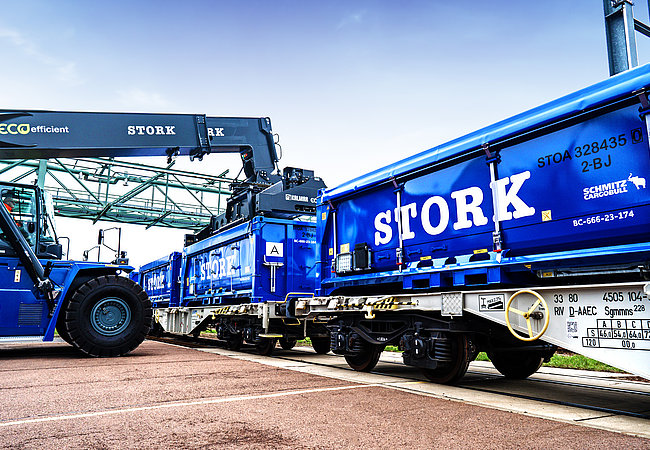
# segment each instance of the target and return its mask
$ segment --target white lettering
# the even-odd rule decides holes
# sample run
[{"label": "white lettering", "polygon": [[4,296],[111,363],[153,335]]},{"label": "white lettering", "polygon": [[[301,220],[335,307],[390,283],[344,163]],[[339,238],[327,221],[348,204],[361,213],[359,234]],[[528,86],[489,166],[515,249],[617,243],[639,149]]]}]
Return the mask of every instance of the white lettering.
[{"label": "white lettering", "polygon": [[[450,216],[448,204],[441,196],[433,196],[426,200],[422,207],[421,218],[423,228],[428,234],[434,236],[442,233],[448,226]],[[430,209],[433,204],[438,206],[440,217],[439,223],[434,228],[430,221]]]},{"label": "white lettering", "polygon": [[375,237],[375,246],[386,244],[390,242],[392,238],[392,228],[389,224],[391,223],[391,210],[386,210],[388,211],[378,213],[374,220],[375,230],[376,228]]},{"label": "white lettering", "polygon": [[[420,214],[420,222],[425,232],[432,236],[440,235],[448,228],[451,217],[449,201],[441,196],[434,195],[426,199],[420,208],[415,202],[401,207],[400,214],[402,225],[403,239],[415,239],[417,228],[413,230],[411,220],[415,218]],[[501,221],[531,216],[535,214],[535,208],[528,206],[518,194],[526,180],[530,179],[531,175],[528,170],[496,181],[489,185],[499,201],[498,210],[495,214]],[[482,205],[485,196],[483,190],[477,186],[472,186],[467,188],[451,192],[450,197],[455,200],[456,220],[453,224],[453,230],[461,230],[486,225],[489,221],[483,212]],[[393,235],[392,220],[394,215],[397,223],[397,209],[378,212],[374,219],[375,232],[374,239],[376,246],[388,244],[392,239]],[[585,196],[589,195],[589,188],[585,188]],[[433,206],[438,209],[432,211]]]},{"label": "white lettering", "polygon": [[[149,125],[146,126],[142,125],[127,125],[127,134],[130,135],[171,135],[175,135],[175,126],[171,126],[167,125],[166,126],[156,125],[155,126]],[[60,128],[61,132],[68,132],[67,130],[68,126],[64,128]]]},{"label": "white lettering", "polygon": [[214,128],[210,127],[212,128],[208,128],[208,136],[213,137],[217,136],[217,137],[221,136],[222,138],[224,135],[223,130],[225,129],[223,128]]},{"label": "white lettering", "polygon": [[219,261],[219,270],[220,276],[224,276],[226,273],[226,259],[224,258],[220,258]]},{"label": "white lettering", "polygon": [[152,291],[158,289],[163,289],[165,286],[165,273],[160,273],[158,274],[152,274],[147,280],[147,290]]},{"label": "white lettering", "polygon": [[[410,203],[412,204],[405,205],[400,208],[401,212],[400,216],[402,224],[402,239],[405,240],[412,239],[415,237],[415,233],[411,231],[410,226],[410,218],[414,218],[417,216],[416,203]],[[395,221],[398,222],[398,212],[396,207],[395,210]]]},{"label": "white lettering", "polygon": [[[456,200],[457,220],[453,225],[454,230],[466,229],[472,227],[472,223],[475,226],[481,226],[487,224],[488,220],[484,215],[481,208],[481,204],[483,200],[483,191],[478,187],[472,187],[457,191],[451,193],[451,198]],[[472,214],[473,222],[468,219],[468,214]],[[467,202],[470,197],[471,201]]]},{"label": "white lettering", "polygon": [[235,268],[234,263],[235,259],[235,255],[230,255],[226,257],[228,269],[228,275],[234,275],[235,273]]},{"label": "white lettering", "polygon": [[[514,217],[516,219],[531,216],[535,214],[535,209],[525,204],[517,194],[525,181],[530,178],[530,171],[527,171],[517,174],[497,180],[489,185],[497,196],[499,209],[496,214],[497,219],[501,221],[506,221],[510,220]],[[507,210],[511,204],[514,208],[514,213]],[[506,186],[510,183],[512,183],[510,190],[506,190]]]}]

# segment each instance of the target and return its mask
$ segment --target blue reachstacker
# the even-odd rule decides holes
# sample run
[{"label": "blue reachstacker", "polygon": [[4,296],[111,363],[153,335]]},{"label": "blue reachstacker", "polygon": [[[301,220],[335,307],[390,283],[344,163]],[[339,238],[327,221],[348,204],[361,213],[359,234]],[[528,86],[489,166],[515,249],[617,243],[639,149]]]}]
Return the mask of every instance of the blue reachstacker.
[{"label": "blue reachstacker", "polygon": [[[291,216],[314,211],[317,190],[325,185],[310,172],[288,167],[281,174],[276,166],[279,159],[269,118],[216,118],[199,115],[66,112],[0,110],[0,159],[103,157],[131,157],[165,155],[170,159],[180,154],[200,159],[211,153],[240,153],[245,179],[234,186],[224,214],[213,218],[209,226],[190,239],[204,239],[222,228],[246,222],[258,215]],[[51,341],[56,331],[65,340],[87,354],[94,356],[118,356],[131,351],[142,342],[152,326],[152,304],[145,291],[126,274],[134,270],[119,258],[109,264],[62,260],[62,247],[55,232],[52,203],[44,192],[36,186],[0,182],[0,231],[0,341]],[[156,307],[161,300],[155,297]]]}]

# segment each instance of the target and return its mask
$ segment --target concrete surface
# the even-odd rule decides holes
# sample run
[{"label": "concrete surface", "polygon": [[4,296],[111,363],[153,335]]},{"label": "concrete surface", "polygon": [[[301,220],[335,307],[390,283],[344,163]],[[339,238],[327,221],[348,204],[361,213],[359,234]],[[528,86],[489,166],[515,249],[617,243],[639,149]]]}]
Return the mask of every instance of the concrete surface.
[{"label": "concrete surface", "polygon": [[[147,341],[129,356],[115,359],[94,359],[82,357],[66,344],[45,344],[34,346],[0,346],[0,448],[285,448],[539,448],[576,447],[605,448],[649,448],[650,440],[631,436],[437,398],[425,392],[413,392],[385,383],[360,383],[316,375],[212,353]],[[294,366],[299,363],[283,361]]]},{"label": "concrete surface", "polygon": [[[250,352],[235,352],[218,348],[205,348],[200,350],[273,366],[359,383],[379,384],[385,387],[523,414],[642,437],[650,438],[650,420],[621,415],[614,412],[606,412],[544,402],[527,398],[516,398],[517,395],[590,405],[603,408],[650,414],[650,383],[625,381],[617,374],[550,368],[543,368],[527,380],[507,380],[488,362],[472,362],[468,373],[457,386],[436,385],[427,381],[417,368],[405,366],[399,353],[384,351],[376,368],[370,373],[355,372],[348,367],[343,357],[332,354],[316,355],[310,347],[297,347],[291,351],[276,350],[273,358],[266,358]],[[612,390],[594,389],[595,386],[604,388]],[[583,386],[577,386],[567,383],[578,383]],[[514,394],[514,396],[506,396],[501,393]]]}]

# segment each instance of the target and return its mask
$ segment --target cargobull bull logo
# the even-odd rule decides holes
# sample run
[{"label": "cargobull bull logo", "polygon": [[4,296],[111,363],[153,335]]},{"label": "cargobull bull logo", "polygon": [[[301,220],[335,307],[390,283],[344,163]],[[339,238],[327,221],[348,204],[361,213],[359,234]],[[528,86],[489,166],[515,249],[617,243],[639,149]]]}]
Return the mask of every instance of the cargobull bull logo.
[{"label": "cargobull bull logo", "polygon": [[646,188],[646,179],[638,176],[634,176],[631,172],[627,178],[584,188],[583,189],[583,196],[584,200],[590,200],[627,193],[631,184],[638,190]]}]

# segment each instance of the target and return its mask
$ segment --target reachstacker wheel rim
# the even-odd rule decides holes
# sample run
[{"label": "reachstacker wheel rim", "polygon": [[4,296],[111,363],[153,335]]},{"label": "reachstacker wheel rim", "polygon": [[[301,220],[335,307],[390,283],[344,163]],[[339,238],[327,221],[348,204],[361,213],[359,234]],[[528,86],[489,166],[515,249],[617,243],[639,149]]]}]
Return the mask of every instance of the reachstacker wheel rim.
[{"label": "reachstacker wheel rim", "polygon": [[[524,341],[533,341],[539,339],[545,332],[549,325],[550,317],[548,305],[542,296],[534,291],[525,289],[515,292],[510,298],[505,309],[505,318],[507,327],[513,336],[518,339]],[[535,297],[536,301],[532,305],[527,311],[522,311],[513,307],[512,304],[514,299],[521,294],[529,294]],[[512,312],[525,318],[528,331],[528,337],[522,336],[519,332],[515,331],[510,321],[510,313]],[[542,306],[544,318],[544,324],[540,331],[534,333],[532,329],[531,317],[539,305]]]},{"label": "reachstacker wheel rim", "polygon": [[114,336],[122,332],[130,324],[131,318],[131,310],[127,303],[118,297],[109,297],[99,300],[92,309],[90,316],[91,325],[95,331],[104,336]]}]

